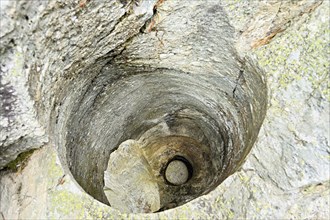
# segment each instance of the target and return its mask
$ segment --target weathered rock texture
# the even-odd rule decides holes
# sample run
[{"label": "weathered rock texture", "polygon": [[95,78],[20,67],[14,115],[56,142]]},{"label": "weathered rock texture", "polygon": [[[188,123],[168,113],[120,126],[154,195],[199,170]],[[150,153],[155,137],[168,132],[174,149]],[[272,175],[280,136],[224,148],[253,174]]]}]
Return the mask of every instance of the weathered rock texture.
[{"label": "weathered rock texture", "polygon": [[115,152],[110,155],[108,166],[104,174],[104,192],[111,206],[121,211],[128,213],[135,213],[154,212],[160,210],[160,198],[158,185],[152,173],[150,166],[144,156],[137,142],[133,140],[127,140],[121,144]]},{"label": "weathered rock texture", "polygon": [[[1,63],[0,94],[1,98],[0,121],[0,166],[5,169],[1,172],[0,199],[0,218],[6,219],[19,218],[165,218],[259,218],[276,219],[329,218],[329,151],[329,1],[169,1],[59,1],[1,1],[1,44],[0,53]],[[132,75],[153,72],[165,78],[168,71],[175,71],[174,75],[189,79],[201,75],[200,85],[191,83],[191,95],[209,79],[209,84],[218,82],[207,77],[219,72],[219,77],[225,76],[219,90],[228,90],[230,99],[244,97],[246,91],[255,89],[244,85],[264,85],[249,83],[249,75],[245,75],[248,83],[240,78],[240,69],[259,73],[268,81],[268,94],[262,88],[258,91],[264,95],[251,96],[246,103],[257,103],[268,95],[269,102],[267,114],[256,144],[243,167],[208,194],[176,208],[153,214],[124,214],[102,203],[107,203],[101,182],[112,150],[127,139],[138,139],[139,135],[131,136],[140,118],[148,108],[139,110],[137,118],[130,117],[129,111],[135,112],[129,102],[125,103],[125,96],[117,103],[115,99],[108,109],[117,117],[107,118],[107,97],[116,92],[108,88],[117,86],[124,91],[131,88],[135,83],[124,79]],[[249,134],[240,133],[237,143],[246,143],[241,146],[252,146],[263,117],[253,104],[249,107],[260,116],[246,122],[258,122],[251,127],[252,138],[246,138]],[[26,161],[14,165],[21,166],[16,173],[8,170],[8,163],[25,150],[42,147]],[[236,171],[249,148],[245,151],[234,150],[232,167],[223,178]],[[114,142],[101,142],[106,135],[116,138]],[[127,116],[126,124],[115,121]],[[164,80],[159,87],[166,87],[168,81]],[[151,88],[156,81],[150,80]],[[205,90],[216,87],[206,86]],[[265,71],[260,70],[258,66],[262,66]],[[148,129],[141,129],[141,134]]]}]

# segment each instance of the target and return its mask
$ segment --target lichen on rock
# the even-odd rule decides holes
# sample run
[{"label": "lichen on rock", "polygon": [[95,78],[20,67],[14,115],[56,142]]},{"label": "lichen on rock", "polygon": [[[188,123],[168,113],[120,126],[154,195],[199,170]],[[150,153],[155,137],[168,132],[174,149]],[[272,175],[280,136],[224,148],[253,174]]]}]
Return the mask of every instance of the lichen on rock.
[{"label": "lichen on rock", "polygon": [[[68,0],[34,1],[22,0],[18,1],[1,1],[0,65],[0,169],[21,153],[34,148],[45,147],[33,153],[24,168],[15,173],[4,170],[0,170],[0,219],[36,218],[163,219],[221,219],[254,218],[258,219],[329,218],[329,83],[328,79],[329,71],[329,1],[296,1],[163,1],[84,1]],[[166,167],[177,159],[188,167],[188,180],[181,184],[173,184],[166,176]],[[125,185],[129,192],[121,193],[120,182],[139,183],[140,176],[152,176],[140,185]],[[109,199],[104,191],[112,187],[117,193]],[[133,194],[130,205],[134,209],[125,209],[128,194]],[[117,177],[104,185],[107,180],[107,170]],[[265,119],[258,135],[266,109],[267,97],[269,102]],[[128,152],[119,146],[127,144],[129,139]],[[122,160],[114,168],[107,165]],[[140,214],[128,212],[154,212],[158,213]],[[141,205],[136,205],[139,200],[138,195],[142,195]],[[128,159],[137,163],[123,163]],[[267,81],[268,93],[264,87]],[[146,201],[152,201],[150,208]]]}]

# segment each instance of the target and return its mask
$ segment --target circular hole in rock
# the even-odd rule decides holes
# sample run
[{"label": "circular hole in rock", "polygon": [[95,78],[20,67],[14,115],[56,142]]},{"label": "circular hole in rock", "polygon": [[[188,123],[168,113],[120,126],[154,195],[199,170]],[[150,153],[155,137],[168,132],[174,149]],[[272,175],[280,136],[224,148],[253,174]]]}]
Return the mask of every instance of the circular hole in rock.
[{"label": "circular hole in rock", "polygon": [[[225,179],[240,167],[255,141],[266,112],[266,87],[261,71],[255,65],[247,63],[242,76],[239,65],[232,67],[232,73],[220,74],[222,73],[189,74],[174,70],[150,70],[112,66],[107,66],[91,78],[77,77],[68,89],[63,91],[64,98],[59,109],[54,131],[61,158],[63,163],[79,185],[94,198],[121,211],[131,213],[144,213],[161,211],[179,206],[213,190]],[[169,176],[169,167],[173,176],[180,174],[181,181]],[[243,83],[238,83],[237,77],[244,77]],[[171,167],[175,161],[176,168]]]}]

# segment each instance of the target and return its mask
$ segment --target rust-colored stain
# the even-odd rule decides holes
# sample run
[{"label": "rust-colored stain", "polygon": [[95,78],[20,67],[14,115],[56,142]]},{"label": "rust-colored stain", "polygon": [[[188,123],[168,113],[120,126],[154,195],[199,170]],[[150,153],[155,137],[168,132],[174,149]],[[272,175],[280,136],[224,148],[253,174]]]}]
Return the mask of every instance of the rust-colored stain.
[{"label": "rust-colored stain", "polygon": [[63,185],[65,181],[65,175],[66,177],[65,173],[62,177],[60,177],[56,186],[56,187],[60,185]]},{"label": "rust-colored stain", "polygon": [[159,19],[159,16],[157,12],[157,8],[163,3],[164,3],[165,0],[158,0],[154,6],[154,14],[152,18],[151,18],[149,23],[146,28],[146,32],[149,33],[153,30],[154,30],[156,24],[158,19]]},{"label": "rust-colored stain", "polygon": [[267,44],[279,33],[283,32],[286,29],[278,28],[266,35],[267,36],[263,38],[258,40],[253,43],[252,44],[252,48],[254,49]]},{"label": "rust-colored stain", "polygon": [[148,25],[146,29],[146,32],[149,33],[154,29],[156,22],[156,17],[154,17],[158,15],[154,15],[151,19],[149,24]]},{"label": "rust-colored stain", "polygon": [[[286,30],[286,29],[285,25],[294,19],[295,17],[292,17],[294,18],[288,19],[285,23],[281,23],[280,25],[281,27],[274,28],[274,29],[269,31],[267,35],[263,38],[257,40],[251,44],[251,47],[254,49],[267,44],[279,33],[280,33]],[[302,11],[296,16],[297,17],[301,16],[306,13],[310,13],[314,11],[316,8],[322,4],[322,1],[319,1],[306,8],[306,9]]]},{"label": "rust-colored stain", "polygon": [[91,0],[80,0],[79,3],[79,7],[82,8],[86,7],[86,4]]},{"label": "rust-colored stain", "polygon": [[166,0],[158,0],[155,5],[156,8],[164,2]]}]

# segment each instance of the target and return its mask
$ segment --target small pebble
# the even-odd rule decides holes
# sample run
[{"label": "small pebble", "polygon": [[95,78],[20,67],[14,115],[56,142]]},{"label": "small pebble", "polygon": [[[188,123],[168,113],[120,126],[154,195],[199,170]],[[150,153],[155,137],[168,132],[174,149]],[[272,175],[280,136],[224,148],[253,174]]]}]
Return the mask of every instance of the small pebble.
[{"label": "small pebble", "polygon": [[170,162],[167,167],[165,173],[166,180],[172,184],[176,185],[180,185],[186,183],[188,179],[189,175],[188,169],[185,163],[179,160],[174,160]]}]

